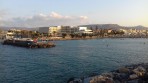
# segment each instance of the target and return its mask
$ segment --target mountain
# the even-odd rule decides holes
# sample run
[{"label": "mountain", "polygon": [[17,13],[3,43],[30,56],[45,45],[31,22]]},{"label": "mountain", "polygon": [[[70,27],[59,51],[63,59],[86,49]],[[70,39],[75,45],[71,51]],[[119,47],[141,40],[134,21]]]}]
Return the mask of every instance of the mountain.
[{"label": "mountain", "polygon": [[[90,24],[88,25],[80,25],[77,27],[89,27],[87,28],[95,30],[98,29],[112,29],[116,30],[121,29],[133,29],[144,30],[148,30],[148,27],[140,26],[142,25],[129,27],[125,26],[121,26],[117,24]],[[38,31],[39,30],[38,26],[37,28],[33,28],[19,27],[0,27],[0,29],[4,30],[15,29],[25,30]]]},{"label": "mountain", "polygon": [[144,30],[148,30],[148,27],[146,27],[139,25],[139,26],[128,27],[124,27],[127,29],[131,29]]},{"label": "mountain", "polygon": [[2,27],[1,25],[0,29],[4,30],[8,31],[6,30],[13,29],[17,29],[24,30],[37,31],[39,29],[37,28],[32,28],[20,27]]},{"label": "mountain", "polygon": [[130,27],[121,26],[117,24],[91,24],[89,25],[81,25],[78,27],[88,27],[89,29],[93,29],[94,30],[98,28],[99,29],[112,29],[116,30],[121,29],[134,29],[143,30],[147,30],[148,28],[148,27],[140,26],[142,25]]},{"label": "mountain", "polygon": [[78,27],[88,27],[90,29],[98,29],[96,28],[101,29],[118,29],[123,28],[117,24],[91,24],[89,25],[81,25]]}]

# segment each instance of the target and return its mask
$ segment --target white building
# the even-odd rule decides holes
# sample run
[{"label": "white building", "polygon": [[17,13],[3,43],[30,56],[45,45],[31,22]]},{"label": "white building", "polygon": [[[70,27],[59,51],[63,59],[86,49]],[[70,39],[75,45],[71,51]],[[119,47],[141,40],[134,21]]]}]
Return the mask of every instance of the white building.
[{"label": "white building", "polygon": [[6,35],[6,39],[9,39],[17,37],[18,33],[21,33],[21,30],[15,29],[11,29],[7,31]]},{"label": "white building", "polygon": [[52,26],[50,27],[39,27],[39,32],[41,33],[45,33],[51,35],[55,35],[53,36],[60,34],[61,28],[61,26]]},{"label": "white building", "polygon": [[86,27],[78,27],[79,31],[78,33],[83,33],[90,34],[94,34],[92,33],[94,32]]}]

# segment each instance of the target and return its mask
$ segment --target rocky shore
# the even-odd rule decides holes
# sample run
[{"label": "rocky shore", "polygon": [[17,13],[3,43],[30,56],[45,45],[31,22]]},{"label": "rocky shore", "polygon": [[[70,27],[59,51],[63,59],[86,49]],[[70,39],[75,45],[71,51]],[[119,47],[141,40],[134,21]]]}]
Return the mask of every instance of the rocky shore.
[{"label": "rocky shore", "polygon": [[67,83],[148,83],[148,63],[141,63],[143,64],[138,64],[122,67],[107,73],[103,73],[100,75],[96,75],[91,77],[83,78],[70,78]]}]

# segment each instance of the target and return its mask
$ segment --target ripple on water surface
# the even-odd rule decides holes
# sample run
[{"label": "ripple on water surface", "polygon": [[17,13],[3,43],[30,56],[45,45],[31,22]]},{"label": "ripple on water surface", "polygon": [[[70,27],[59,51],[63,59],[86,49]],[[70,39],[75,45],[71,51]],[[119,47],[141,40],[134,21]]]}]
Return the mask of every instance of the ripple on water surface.
[{"label": "ripple on water surface", "polygon": [[128,39],[128,38],[123,40],[117,39],[108,39],[88,40],[84,40],[62,41],[57,41],[53,42],[57,45],[55,48],[43,49],[30,49],[11,46],[6,46],[0,45],[0,83],[48,83],[66,83],[67,80],[71,77],[81,77],[90,75],[93,73],[97,73],[106,72],[114,69],[121,66],[129,64],[139,63],[144,62],[148,62],[148,55],[147,51],[148,47],[148,39]]}]

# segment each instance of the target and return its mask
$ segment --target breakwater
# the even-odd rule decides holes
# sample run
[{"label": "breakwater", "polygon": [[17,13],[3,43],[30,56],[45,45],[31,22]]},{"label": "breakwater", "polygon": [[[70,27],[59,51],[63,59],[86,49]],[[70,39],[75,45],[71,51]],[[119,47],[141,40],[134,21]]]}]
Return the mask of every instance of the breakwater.
[{"label": "breakwater", "polygon": [[22,47],[31,48],[48,48],[55,47],[55,44],[54,44],[50,42],[35,42],[28,40],[4,40],[2,44],[5,45],[10,45]]},{"label": "breakwater", "polygon": [[128,66],[122,67],[116,70],[110,71],[112,72],[105,73],[98,75],[90,77],[79,79],[81,78],[70,78],[67,83],[148,83],[148,63],[144,63],[140,64],[137,64]]}]

